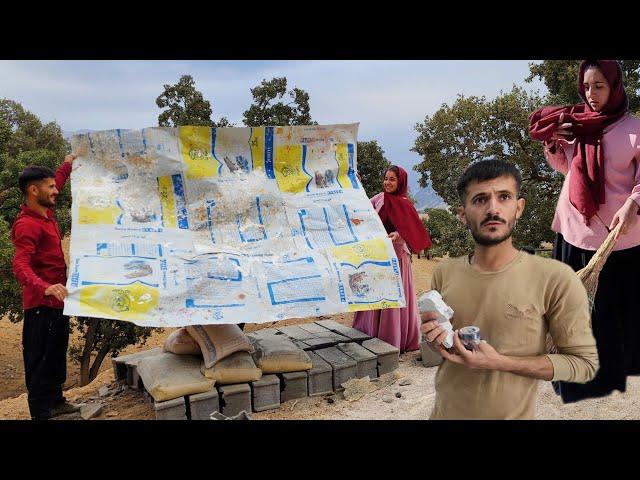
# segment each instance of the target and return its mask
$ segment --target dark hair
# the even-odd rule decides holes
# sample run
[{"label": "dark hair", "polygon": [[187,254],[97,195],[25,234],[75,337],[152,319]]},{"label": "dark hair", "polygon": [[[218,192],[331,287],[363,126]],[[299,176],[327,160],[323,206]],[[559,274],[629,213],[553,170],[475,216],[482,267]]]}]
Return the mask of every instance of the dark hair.
[{"label": "dark hair", "polygon": [[585,71],[590,68],[596,68],[601,69],[601,68],[597,60],[584,60],[584,71]]},{"label": "dark hair", "polygon": [[25,194],[27,189],[32,183],[40,181],[49,178],[55,178],[55,173],[50,168],[39,166],[28,166],[20,175],[18,181],[20,190]]},{"label": "dark hair", "polygon": [[494,179],[503,176],[509,176],[515,179],[517,186],[516,194],[519,195],[522,179],[521,174],[514,164],[501,160],[484,160],[473,163],[469,166],[462,175],[459,180],[456,187],[460,200],[464,205],[466,198],[466,190],[468,185],[473,181],[481,182]]},{"label": "dark hair", "polygon": [[400,179],[400,173],[399,168],[395,165],[393,165],[391,166],[385,170],[385,176],[387,172],[390,171],[394,172],[397,178]]}]

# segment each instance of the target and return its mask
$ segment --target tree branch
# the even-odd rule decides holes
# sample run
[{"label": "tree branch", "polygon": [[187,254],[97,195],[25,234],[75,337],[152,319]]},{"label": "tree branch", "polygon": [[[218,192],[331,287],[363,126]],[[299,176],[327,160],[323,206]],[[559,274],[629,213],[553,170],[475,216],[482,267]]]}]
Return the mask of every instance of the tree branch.
[{"label": "tree branch", "polygon": [[89,382],[91,382],[97,375],[99,371],[101,365],[104,359],[109,352],[110,348],[110,343],[106,339],[105,342],[99,351],[91,367],[89,374]]}]

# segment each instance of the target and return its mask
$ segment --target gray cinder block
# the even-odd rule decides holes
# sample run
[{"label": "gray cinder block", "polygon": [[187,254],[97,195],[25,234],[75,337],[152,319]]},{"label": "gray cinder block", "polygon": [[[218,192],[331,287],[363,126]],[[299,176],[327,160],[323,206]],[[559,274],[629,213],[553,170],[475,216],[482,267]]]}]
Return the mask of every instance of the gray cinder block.
[{"label": "gray cinder block", "polygon": [[308,376],[306,371],[302,371],[298,372],[293,372],[278,374],[280,378],[280,390],[281,402],[283,403],[290,400],[301,398],[308,396],[308,386],[307,384]]},{"label": "gray cinder block", "polygon": [[215,388],[211,391],[188,396],[188,398],[190,405],[191,420],[210,420],[210,415],[214,412],[219,412],[220,410],[218,391]]},{"label": "gray cinder block", "polygon": [[347,337],[352,341],[360,343],[371,338],[369,335],[354,328],[344,326],[337,322],[333,320],[323,320],[321,321],[316,321],[315,323],[332,331]]},{"label": "gray cinder block", "polygon": [[162,402],[157,402],[154,404],[154,408],[156,416],[156,420],[187,420],[186,407],[184,396],[175,399]]},{"label": "gray cinder block", "polygon": [[377,338],[373,338],[363,342],[362,346],[377,355],[378,359],[378,375],[380,376],[390,372],[398,368],[399,364],[399,349]]},{"label": "gray cinder block", "polygon": [[363,378],[368,376],[371,378],[377,378],[378,375],[377,370],[377,355],[358,344],[354,342],[350,343],[342,343],[337,345],[337,348],[352,358],[357,362],[357,378]]},{"label": "gray cinder block", "polygon": [[331,365],[314,352],[307,352],[312,361],[313,367],[308,373],[308,392],[309,396],[314,396],[321,395],[333,392],[333,371]]},{"label": "gray cinder block", "polygon": [[334,346],[321,349],[315,351],[321,358],[331,365],[333,373],[333,388],[335,392],[343,390],[342,384],[353,378],[357,378],[357,362]]},{"label": "gray cinder block", "polygon": [[444,359],[440,353],[436,351],[425,341],[420,344],[420,347],[422,362],[425,367],[431,367],[440,365]]},{"label": "gray cinder block", "polygon": [[236,415],[242,411],[251,412],[251,389],[248,383],[243,383],[241,384],[236,384],[220,386],[218,388],[218,392],[220,396],[220,413],[228,417]]},{"label": "gray cinder block", "polygon": [[280,378],[276,375],[265,375],[259,380],[251,382],[251,387],[253,411],[258,412],[279,408],[280,404]]}]

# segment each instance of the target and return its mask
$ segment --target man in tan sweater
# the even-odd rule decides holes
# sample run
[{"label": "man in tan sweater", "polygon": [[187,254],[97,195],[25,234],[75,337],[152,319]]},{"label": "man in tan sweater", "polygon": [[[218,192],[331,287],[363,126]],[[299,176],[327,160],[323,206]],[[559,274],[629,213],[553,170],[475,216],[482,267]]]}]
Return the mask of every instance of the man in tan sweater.
[{"label": "man in tan sweater", "polygon": [[[475,241],[475,249],[471,255],[452,259],[441,264],[433,273],[431,287],[440,292],[444,300],[455,312],[451,322],[455,330],[454,345],[448,352],[442,345],[447,333],[438,325],[433,313],[422,314],[422,331],[445,358],[436,375],[436,399],[431,419],[533,419],[535,414],[535,399],[539,380],[585,383],[593,378],[598,367],[596,344],[591,329],[587,293],[577,276],[569,266],[554,260],[538,257],[516,249],[512,243],[512,232],[525,207],[525,200],[519,197],[521,177],[515,166],[503,161],[491,160],[474,163],[460,178],[457,189],[463,206],[458,210],[460,219],[467,225]],[[470,324],[479,327],[483,341],[472,351],[466,350],[457,334],[457,330]],[[559,353],[546,355],[545,340],[549,332]]]}]

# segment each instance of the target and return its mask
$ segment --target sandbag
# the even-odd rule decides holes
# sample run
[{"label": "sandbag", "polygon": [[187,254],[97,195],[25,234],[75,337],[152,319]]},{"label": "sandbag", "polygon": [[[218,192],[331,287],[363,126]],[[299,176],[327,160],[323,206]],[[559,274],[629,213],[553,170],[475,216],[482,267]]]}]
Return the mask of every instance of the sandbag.
[{"label": "sandbag", "polygon": [[284,335],[269,335],[260,337],[249,337],[250,341],[254,348],[253,358],[256,364],[264,374],[277,373],[283,373],[308,370],[312,369],[312,362],[307,353],[295,345],[289,338]]},{"label": "sandbag", "polygon": [[259,380],[262,376],[262,372],[256,365],[252,357],[248,352],[241,351],[232,354],[216,363],[212,368],[206,368],[202,363],[201,371],[205,377],[215,380],[216,384],[224,385],[229,384],[244,383]]},{"label": "sandbag", "polygon": [[238,351],[252,352],[252,348],[251,344],[240,328],[236,325],[232,324],[225,324],[223,325],[195,325],[186,327],[189,334],[198,344],[202,353],[204,360],[205,368],[211,368],[219,361]]},{"label": "sandbag", "polygon": [[186,328],[183,327],[171,333],[164,343],[163,347],[163,351],[181,355],[201,355],[201,350],[198,344],[189,334]]},{"label": "sandbag", "polygon": [[166,352],[162,352],[157,355],[141,359],[138,363],[137,370],[144,384],[146,390],[151,394],[155,401],[165,401],[189,395],[207,392],[213,389],[215,381],[204,377],[200,371],[201,360],[198,356],[184,355],[178,355]]}]

